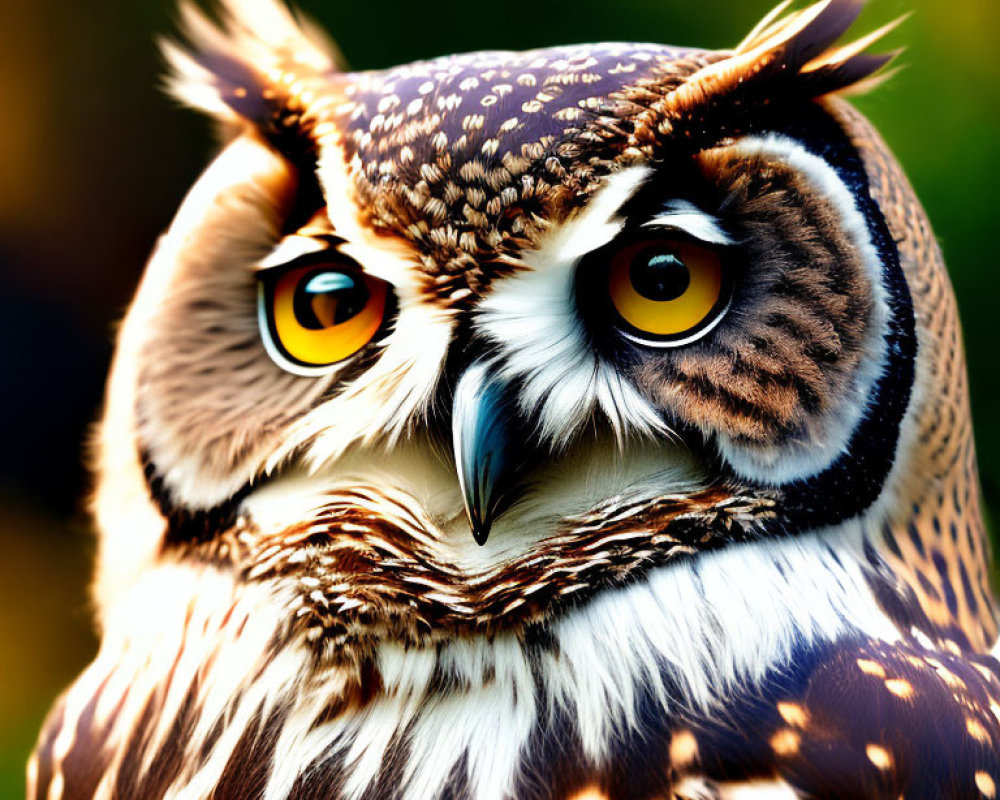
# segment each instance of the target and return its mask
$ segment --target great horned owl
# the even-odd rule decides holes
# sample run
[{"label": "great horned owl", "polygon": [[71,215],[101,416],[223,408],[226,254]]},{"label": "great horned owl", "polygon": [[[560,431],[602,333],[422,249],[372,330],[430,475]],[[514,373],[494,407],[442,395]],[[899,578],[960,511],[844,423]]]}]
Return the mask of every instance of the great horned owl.
[{"label": "great horned owl", "polygon": [[195,185],[154,253],[121,331],[99,443],[97,606],[103,641],[96,659],[54,707],[29,766],[29,797],[42,798],[406,798],[995,798],[1000,777],[1000,683],[991,650],[997,639],[956,309],[940,254],[922,210],[885,144],[839,94],[872,82],[889,57],[867,52],[883,31],[837,47],[864,0],[828,0],[793,13],[781,7],[729,52],[618,43],[451,56],[371,73],[342,72],[321,36],[275,3],[231,0],[217,24],[185,6],[186,45],[166,44],[174,94],[222,121],[228,144]]}]

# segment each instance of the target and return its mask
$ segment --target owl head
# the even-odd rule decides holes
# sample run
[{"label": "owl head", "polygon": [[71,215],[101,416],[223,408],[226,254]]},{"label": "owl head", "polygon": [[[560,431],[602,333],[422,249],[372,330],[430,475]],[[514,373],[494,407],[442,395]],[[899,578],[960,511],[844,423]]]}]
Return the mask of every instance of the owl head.
[{"label": "owl head", "polygon": [[289,630],[338,651],[376,636],[418,643],[457,632],[523,628],[670,562],[743,541],[797,536],[910,507],[926,476],[963,468],[927,429],[962,360],[942,366],[938,338],[920,346],[919,317],[951,306],[946,280],[923,216],[877,134],[837,95],[866,86],[890,57],[867,52],[883,31],[837,46],[863,5],[862,0],[827,0],[798,12],[770,15],[735,50],[711,51],[646,44],[605,44],[452,56],[374,72],[348,73],[314,28],[269,2],[229,2],[215,23],[186,5],[183,44],[166,43],[172,93],[221,122],[226,144],[191,191],[154,253],[121,331],[99,446],[100,600],[106,606],[151,563],[173,559],[235,564],[243,581],[269,581],[288,605]]}]

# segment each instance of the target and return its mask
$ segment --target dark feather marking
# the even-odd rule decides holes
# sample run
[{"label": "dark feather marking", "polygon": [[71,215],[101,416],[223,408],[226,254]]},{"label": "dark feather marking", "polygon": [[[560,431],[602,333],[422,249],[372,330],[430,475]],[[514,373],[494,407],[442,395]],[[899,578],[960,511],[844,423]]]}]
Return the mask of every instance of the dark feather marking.
[{"label": "dark feather marking", "polygon": [[339,753],[335,755],[328,753],[320,756],[298,776],[287,796],[288,800],[329,800],[342,797],[346,776],[343,755]]},{"label": "dark feather marking", "polygon": [[973,588],[964,561],[959,561],[959,570],[966,601],[972,614],[977,615],[979,611],[979,601]]},{"label": "dark feather marking", "polygon": [[[148,741],[162,708],[162,694],[153,694],[146,702],[130,729],[125,740],[119,745],[125,750],[114,780],[114,798],[128,798],[137,796],[137,790],[142,778],[141,772],[142,760]],[[168,784],[146,788],[157,790],[161,797]]]},{"label": "dark feather marking", "polygon": [[949,563],[937,549],[931,551],[931,559],[940,578],[946,606],[954,619],[958,613],[958,603],[955,591],[948,569]]},{"label": "dark feather marking", "polygon": [[385,750],[378,773],[362,796],[362,800],[387,800],[402,796],[404,785],[403,779],[412,756],[410,741],[413,735],[412,724],[402,729],[397,729]]},{"label": "dark feather marking", "polygon": [[287,711],[281,710],[271,713],[265,721],[259,709],[251,718],[242,733],[212,793],[212,800],[254,800],[263,796],[274,767],[274,756],[278,738],[286,719]]},{"label": "dark feather marking", "polygon": [[444,784],[443,789],[437,800],[470,800],[474,797],[468,773],[468,757],[464,753],[456,762]]},{"label": "dark feather marking", "polygon": [[[108,767],[112,754],[104,746],[109,732],[121,708],[121,702],[112,712],[103,726],[98,725],[95,713],[108,682],[105,678],[77,718],[68,720],[64,717],[66,710],[65,695],[48,716],[36,749],[36,755],[39,765],[36,796],[28,800],[46,800],[56,771],[61,772],[64,788],[62,800],[90,800]],[[54,750],[55,741],[67,723],[75,727],[72,746],[62,759],[57,761]]]}]

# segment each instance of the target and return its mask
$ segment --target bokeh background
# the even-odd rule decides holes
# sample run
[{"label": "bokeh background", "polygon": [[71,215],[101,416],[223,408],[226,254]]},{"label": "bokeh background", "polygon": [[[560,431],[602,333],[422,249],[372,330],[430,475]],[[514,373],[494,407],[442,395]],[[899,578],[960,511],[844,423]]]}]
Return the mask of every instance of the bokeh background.
[{"label": "bokeh background", "polygon": [[[98,413],[114,328],[134,289],[147,253],[214,148],[209,123],[177,106],[158,91],[162,66],[153,43],[155,35],[173,30],[176,0],[0,1],[0,341],[3,353],[0,414],[0,799],[23,796],[23,765],[48,704],[94,652],[86,593],[93,542],[83,503],[88,483],[82,452],[88,430]],[[904,165],[926,206],[945,250],[961,306],[970,361],[972,395],[985,495],[992,510],[1000,508],[1000,376],[997,357],[1000,278],[997,240],[1000,181],[1000,3],[992,0],[873,0],[858,29],[868,30],[907,11],[914,14],[888,43],[906,47],[900,74],[874,94],[856,101],[873,118]],[[354,69],[375,68],[461,50],[528,47],[596,40],[642,40],[719,47],[734,45],[768,9],[770,0],[507,0],[495,3],[466,0],[301,1],[300,5],[334,34]]]}]

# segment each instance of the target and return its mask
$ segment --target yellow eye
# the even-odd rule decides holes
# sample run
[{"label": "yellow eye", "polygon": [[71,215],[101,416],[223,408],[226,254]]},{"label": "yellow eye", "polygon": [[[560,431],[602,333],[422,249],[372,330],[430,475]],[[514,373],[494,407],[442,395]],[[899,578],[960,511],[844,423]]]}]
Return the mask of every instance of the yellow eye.
[{"label": "yellow eye", "polygon": [[713,249],[688,241],[659,236],[651,236],[628,243],[612,255],[609,277],[609,293],[612,304],[624,323],[623,332],[630,338],[644,344],[663,345],[676,345],[690,342],[711,330],[724,314],[728,301],[722,264],[719,256]]},{"label": "yellow eye", "polygon": [[260,284],[259,309],[262,336],[270,354],[283,367],[290,371],[311,374],[314,368],[328,366],[354,355],[372,339],[382,326],[385,317],[388,291],[385,283],[348,266],[333,264],[314,264],[290,269],[273,277],[266,275]]}]

